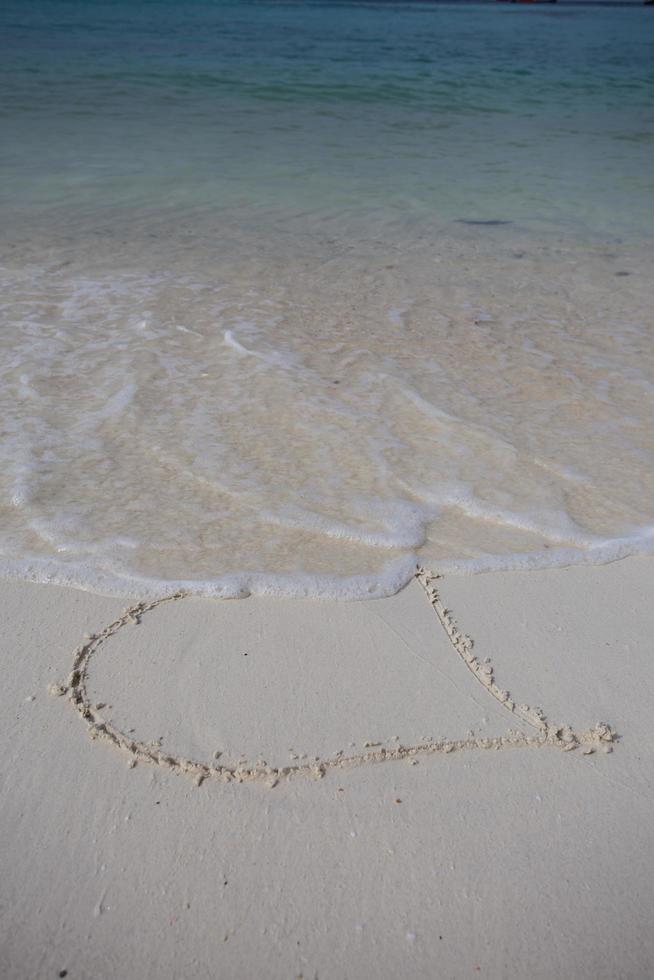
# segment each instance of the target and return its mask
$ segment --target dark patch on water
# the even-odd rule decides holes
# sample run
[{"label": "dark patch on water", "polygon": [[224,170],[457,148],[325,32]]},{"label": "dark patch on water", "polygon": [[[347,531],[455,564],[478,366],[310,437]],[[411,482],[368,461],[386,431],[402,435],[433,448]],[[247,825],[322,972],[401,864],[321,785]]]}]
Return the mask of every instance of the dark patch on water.
[{"label": "dark patch on water", "polygon": [[494,219],[487,220],[465,219],[456,219],[458,223],[462,223],[467,225],[484,226],[499,226],[512,224],[512,221],[508,220]]}]

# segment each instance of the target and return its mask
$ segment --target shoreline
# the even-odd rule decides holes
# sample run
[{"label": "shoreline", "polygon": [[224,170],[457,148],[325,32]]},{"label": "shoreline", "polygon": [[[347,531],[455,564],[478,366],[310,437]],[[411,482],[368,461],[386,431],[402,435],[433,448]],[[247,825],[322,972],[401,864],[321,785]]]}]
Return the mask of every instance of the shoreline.
[{"label": "shoreline", "polygon": [[180,597],[225,600],[261,597],[326,601],[366,601],[392,597],[408,586],[421,569],[426,569],[436,577],[465,577],[506,572],[550,571],[579,567],[598,567],[631,558],[654,557],[654,525],[647,524],[632,534],[581,547],[547,547],[542,550],[433,561],[411,553],[392,559],[375,572],[347,575],[306,572],[229,572],[210,580],[145,578],[137,575],[109,573],[50,558],[22,559],[0,559],[0,583],[12,581],[71,589],[108,598],[153,602]]}]

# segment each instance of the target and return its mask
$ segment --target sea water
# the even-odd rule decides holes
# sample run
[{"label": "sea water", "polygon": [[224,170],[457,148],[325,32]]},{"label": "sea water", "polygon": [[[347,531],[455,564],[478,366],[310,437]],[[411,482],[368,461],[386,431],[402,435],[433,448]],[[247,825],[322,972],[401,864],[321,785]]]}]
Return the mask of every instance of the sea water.
[{"label": "sea water", "polygon": [[124,595],[156,595],[181,587],[202,595],[285,594],[357,598],[389,594],[409,580],[418,562],[441,572],[544,567],[654,552],[654,274],[654,13],[640,6],[307,2],[286,3],[206,0],[5,0],[0,13],[0,574]]}]

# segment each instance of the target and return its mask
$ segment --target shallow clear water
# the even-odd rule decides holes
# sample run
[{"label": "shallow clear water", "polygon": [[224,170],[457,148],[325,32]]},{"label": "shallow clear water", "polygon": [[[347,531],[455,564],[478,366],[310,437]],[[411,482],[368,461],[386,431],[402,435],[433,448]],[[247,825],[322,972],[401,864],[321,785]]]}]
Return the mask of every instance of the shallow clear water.
[{"label": "shallow clear water", "polygon": [[654,544],[652,299],[654,91],[654,18],[647,8],[568,5],[527,9],[495,4],[108,3],[8,2],[2,9],[0,196],[1,353],[3,430],[0,478],[0,566],[6,573],[120,593],[159,593],[182,581],[199,593],[256,591],[355,596],[384,594],[406,581],[418,558],[444,570],[553,565],[649,551]]}]

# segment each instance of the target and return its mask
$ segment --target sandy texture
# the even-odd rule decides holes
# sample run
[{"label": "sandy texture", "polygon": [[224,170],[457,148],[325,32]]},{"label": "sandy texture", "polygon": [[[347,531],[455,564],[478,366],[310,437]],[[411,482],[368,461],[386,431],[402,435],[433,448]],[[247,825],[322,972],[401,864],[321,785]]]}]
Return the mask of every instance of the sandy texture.
[{"label": "sandy texture", "polygon": [[258,598],[231,602],[184,598],[124,614],[125,603],[50,586],[6,582],[0,587],[2,683],[0,971],[5,978],[174,978],[352,978],[443,977],[642,978],[654,972],[654,867],[651,643],[654,561],[631,559],[603,567],[416,581],[394,598],[353,604]]}]

